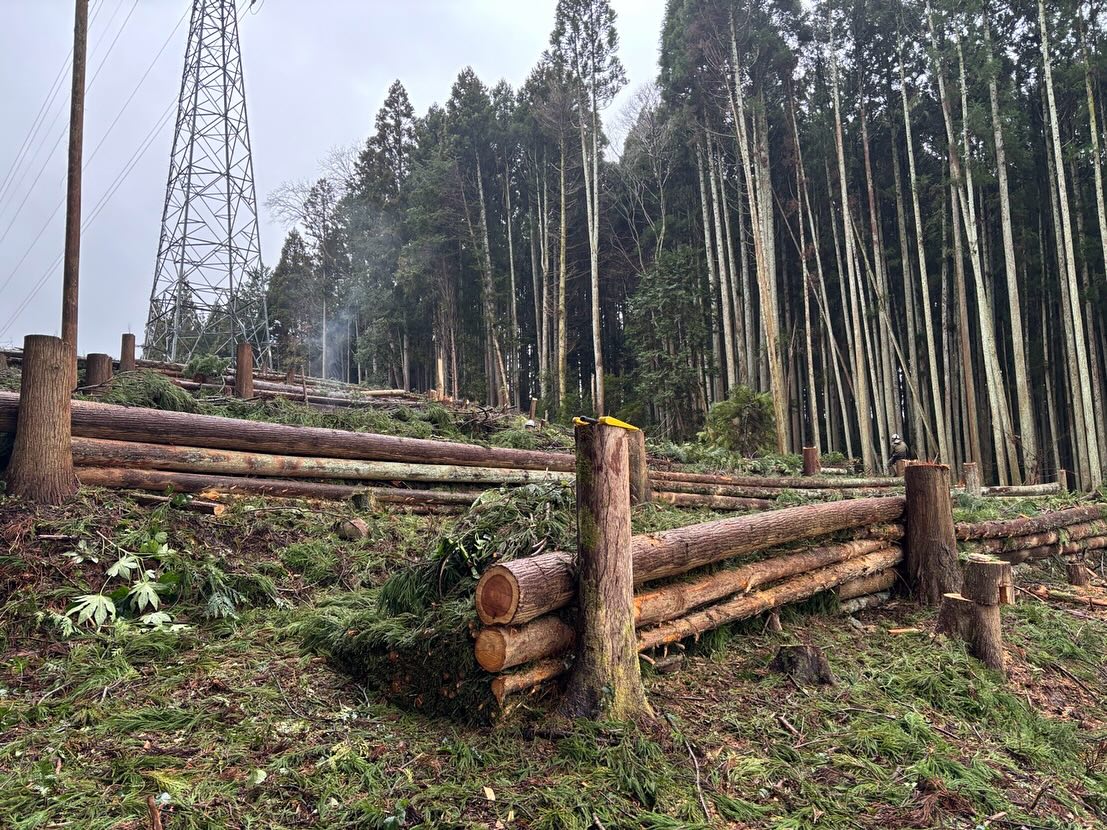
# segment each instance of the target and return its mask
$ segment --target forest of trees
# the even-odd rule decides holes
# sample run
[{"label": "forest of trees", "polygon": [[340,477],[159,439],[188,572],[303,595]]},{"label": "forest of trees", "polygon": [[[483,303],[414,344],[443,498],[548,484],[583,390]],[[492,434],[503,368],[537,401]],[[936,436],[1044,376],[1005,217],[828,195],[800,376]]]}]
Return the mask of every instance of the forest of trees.
[{"label": "forest of trees", "polygon": [[618,56],[617,22],[607,0],[559,0],[549,46],[520,90],[461,71],[444,104],[417,115],[400,80],[393,84],[359,155],[329,159],[318,182],[282,187],[269,206],[292,226],[268,286],[269,315],[278,363],[336,377],[519,406],[536,396],[552,417],[600,410],[645,426],[654,437],[687,438],[701,428],[707,408],[743,385],[772,395],[779,451],[814,445],[861,458],[868,469],[880,469],[892,433],[904,435],[919,457],[980,461],[988,479],[1004,484],[1050,478],[1060,467],[1073,471],[1081,487],[1101,484],[1107,455],[1105,409],[1107,225],[1103,180],[1104,27],[1096,3],[1057,0],[668,0],[655,82],[636,90],[627,112],[609,111],[626,78]]}]

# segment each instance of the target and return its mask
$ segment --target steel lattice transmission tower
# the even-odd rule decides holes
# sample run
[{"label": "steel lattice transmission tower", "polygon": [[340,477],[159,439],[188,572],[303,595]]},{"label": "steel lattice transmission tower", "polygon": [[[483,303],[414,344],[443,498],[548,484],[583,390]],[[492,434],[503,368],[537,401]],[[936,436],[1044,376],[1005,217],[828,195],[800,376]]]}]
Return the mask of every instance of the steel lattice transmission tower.
[{"label": "steel lattice transmission tower", "polygon": [[148,359],[188,360],[193,354],[231,354],[235,341],[249,340],[261,362],[268,359],[269,339],[253,173],[235,0],[193,0],[192,11],[163,213],[161,233],[143,350]]}]

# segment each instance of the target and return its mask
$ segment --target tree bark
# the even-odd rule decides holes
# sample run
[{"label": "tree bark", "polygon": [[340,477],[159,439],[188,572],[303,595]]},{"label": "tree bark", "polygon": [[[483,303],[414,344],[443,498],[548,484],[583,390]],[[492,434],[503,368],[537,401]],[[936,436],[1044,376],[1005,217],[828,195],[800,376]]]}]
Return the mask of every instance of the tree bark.
[{"label": "tree bark", "polygon": [[1000,607],[1005,595],[1004,583],[1011,584],[1011,566],[1004,562],[970,559],[965,568],[963,596],[974,603],[968,628],[969,651],[988,667],[1002,674],[1006,674],[1000,614]]},{"label": "tree bark", "polygon": [[234,388],[235,396],[241,399],[249,399],[254,397],[253,358],[253,350],[251,344],[247,342],[241,342],[236,345]]},{"label": "tree bark", "polygon": [[72,442],[74,462],[82,466],[116,467],[229,475],[246,475],[264,477],[415,482],[434,482],[499,485],[571,480],[571,473],[537,470],[459,466],[444,464],[408,464],[396,462],[266,454],[228,450],[75,437]]},{"label": "tree bark", "polygon": [[136,371],[136,346],[135,335],[132,333],[124,333],[121,338],[120,367],[120,372]]},{"label": "tree bark", "polygon": [[652,500],[678,507],[693,507],[727,511],[767,510],[772,508],[773,502],[767,499],[752,498],[718,495],[687,493],[664,490],[652,490]]},{"label": "tree bark", "polygon": [[821,471],[819,449],[816,445],[815,447],[803,447],[803,476],[807,477],[818,476]]},{"label": "tree bark", "polygon": [[576,427],[577,448],[577,510],[579,575],[578,579],[577,654],[558,712],[570,717],[609,718],[624,721],[654,716],[645,696],[635,644],[631,547],[630,501],[628,477],[627,431],[621,428],[599,424]]},{"label": "tree bark", "polygon": [[109,382],[113,376],[113,361],[109,355],[101,353],[90,353],[86,359],[86,368],[85,387],[101,386]]},{"label": "tree bark", "polygon": [[907,467],[905,473],[906,495],[905,521],[906,529],[904,543],[908,579],[920,601],[927,605],[935,606],[940,603],[944,594],[960,591],[962,578],[952,517],[950,494],[949,466],[940,464],[918,463]]},{"label": "tree bark", "polygon": [[[76,358],[72,347],[59,338],[43,335],[27,335],[24,340],[20,394],[18,398],[18,425],[6,477],[6,495],[39,504],[57,505],[68,501],[77,491],[78,483],[74,474],[71,450],[70,395],[75,372]],[[11,426],[9,432],[16,427],[13,419]]]}]

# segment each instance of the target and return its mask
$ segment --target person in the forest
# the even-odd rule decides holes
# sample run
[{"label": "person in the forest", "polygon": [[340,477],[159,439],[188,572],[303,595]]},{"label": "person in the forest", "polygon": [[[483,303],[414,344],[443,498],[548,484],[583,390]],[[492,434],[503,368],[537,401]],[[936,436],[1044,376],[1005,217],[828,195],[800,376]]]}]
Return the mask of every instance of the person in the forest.
[{"label": "person in the forest", "polygon": [[908,446],[898,433],[891,436],[891,455],[888,461],[888,468],[894,471],[898,462],[902,460],[909,460],[912,456]]}]

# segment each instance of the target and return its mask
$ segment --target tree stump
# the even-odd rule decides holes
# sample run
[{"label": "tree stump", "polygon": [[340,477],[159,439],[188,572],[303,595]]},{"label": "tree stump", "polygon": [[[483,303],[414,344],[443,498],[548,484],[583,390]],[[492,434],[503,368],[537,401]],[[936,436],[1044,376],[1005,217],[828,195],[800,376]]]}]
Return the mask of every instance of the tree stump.
[{"label": "tree stump", "polygon": [[896,477],[905,477],[905,473],[908,463],[904,458],[896,461],[894,469]]},{"label": "tree stump", "polygon": [[253,384],[253,354],[251,344],[247,342],[237,343],[236,355],[234,391],[236,398],[249,399],[254,397]]},{"label": "tree stump", "polygon": [[75,361],[73,349],[59,338],[43,335],[28,335],[24,341],[19,410],[13,451],[6,476],[6,493],[39,504],[61,504],[77,493],[78,483],[73,468],[71,448],[71,404],[70,399]]},{"label": "tree stump", "polygon": [[904,547],[907,578],[919,601],[932,607],[941,603],[944,594],[960,592],[962,579],[950,500],[950,474],[948,465],[928,463],[914,463],[907,467],[905,477],[906,495]]},{"label": "tree stump", "polygon": [[821,471],[821,464],[819,447],[803,447],[802,451],[803,457],[803,465],[802,476],[817,476]]},{"label": "tree stump", "polygon": [[1069,491],[1068,475],[1067,471],[1063,469],[1058,469],[1058,482],[1059,488],[1062,493]]},{"label": "tree stump", "polygon": [[136,341],[134,333],[123,333],[121,340],[120,363],[120,372],[134,371],[136,368]]},{"label": "tree stump", "polygon": [[653,719],[653,713],[642,686],[634,619],[627,430],[602,424],[577,425],[575,432],[577,467],[578,577],[577,654],[558,712],[568,717],[609,718],[620,720]]},{"label": "tree stump", "polygon": [[8,358],[6,354],[0,352],[0,372],[5,372],[8,368]]},{"label": "tree stump", "polygon": [[363,519],[357,518],[337,521],[334,529],[339,538],[348,541],[359,541],[368,538],[369,534],[369,526]]},{"label": "tree stump", "polygon": [[92,353],[87,356],[86,363],[86,376],[85,385],[89,387],[102,385],[107,383],[113,378],[113,368],[112,359],[109,355],[100,353]]},{"label": "tree stump", "polygon": [[630,487],[630,495],[632,504],[638,504],[652,501],[653,495],[649,477],[648,460],[645,443],[645,434],[640,430],[628,431],[627,439],[628,447],[628,463]]},{"label": "tree stump", "polygon": [[975,606],[972,602],[958,593],[946,593],[943,598],[936,620],[936,632],[961,640],[966,639],[973,610]]},{"label": "tree stump", "polygon": [[1066,562],[1067,577],[1069,584],[1076,586],[1086,586],[1090,584],[1090,575],[1085,563],[1082,559]]},{"label": "tree stump", "polygon": [[967,640],[970,652],[988,667],[1002,674],[1006,674],[1001,624],[1000,606],[1005,603],[1008,593],[1005,586],[1012,583],[1010,564],[986,557],[973,556],[966,564],[962,594],[974,603],[969,623]]},{"label": "tree stump", "polygon": [[980,476],[979,467],[976,462],[965,462],[963,466],[966,493],[974,497],[978,498],[982,497],[982,484]]},{"label": "tree stump", "polygon": [[814,685],[834,685],[836,681],[826,658],[819,648],[809,645],[780,646],[770,666],[770,670],[787,675],[801,686]]}]

